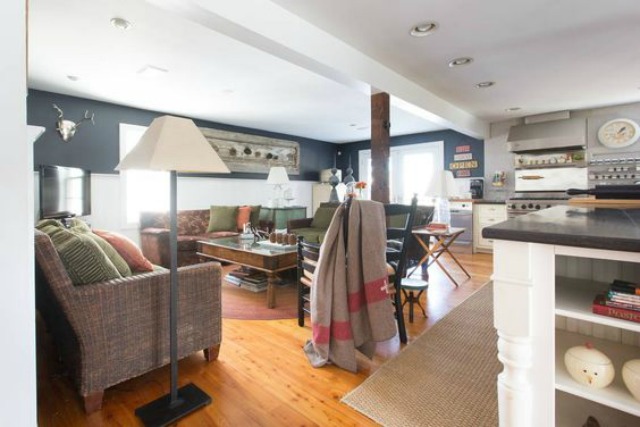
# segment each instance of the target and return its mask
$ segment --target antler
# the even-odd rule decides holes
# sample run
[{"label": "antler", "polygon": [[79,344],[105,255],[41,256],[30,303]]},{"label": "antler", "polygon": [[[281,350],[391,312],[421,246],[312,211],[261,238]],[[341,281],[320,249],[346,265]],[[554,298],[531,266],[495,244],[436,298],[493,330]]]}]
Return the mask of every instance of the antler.
[{"label": "antler", "polygon": [[96,114],[92,113],[90,116],[88,110],[85,110],[85,113],[83,118],[75,124],[76,129],[83,121],[89,120],[95,125],[94,119],[94,115]]},{"label": "antler", "polygon": [[58,114],[59,114],[58,118],[61,119],[63,118],[63,111],[55,104],[53,104],[53,107],[56,111],[57,109]]}]

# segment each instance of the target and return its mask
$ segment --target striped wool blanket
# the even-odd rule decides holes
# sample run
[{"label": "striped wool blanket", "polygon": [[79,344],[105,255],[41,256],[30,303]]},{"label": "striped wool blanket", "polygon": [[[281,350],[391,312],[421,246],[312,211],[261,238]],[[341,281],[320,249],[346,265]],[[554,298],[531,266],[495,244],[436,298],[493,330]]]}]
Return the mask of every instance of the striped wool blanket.
[{"label": "striped wool blanket", "polygon": [[314,274],[311,290],[311,309],[312,339],[306,343],[304,350],[312,366],[319,367],[329,362],[353,372],[357,371],[356,350],[371,358],[375,349],[375,343],[393,338],[397,332],[391,301],[387,292],[388,281],[385,256],[386,246],[386,232],[384,206],[378,202],[353,200],[348,219],[347,245],[345,243],[343,218],[345,214],[344,204],[337,209],[321,246],[318,264]]}]

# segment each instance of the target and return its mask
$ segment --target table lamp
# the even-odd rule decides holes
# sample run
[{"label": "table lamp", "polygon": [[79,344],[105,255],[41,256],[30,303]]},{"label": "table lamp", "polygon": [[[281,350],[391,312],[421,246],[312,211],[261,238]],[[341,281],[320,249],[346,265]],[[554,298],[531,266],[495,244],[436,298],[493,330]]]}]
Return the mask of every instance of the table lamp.
[{"label": "table lamp", "polygon": [[117,166],[116,170],[132,169],[170,171],[170,304],[169,309],[170,377],[170,393],[136,409],[135,413],[142,421],[145,426],[164,426],[169,425],[196,410],[211,403],[211,398],[194,384],[189,384],[177,389],[178,369],[177,365],[178,357],[177,339],[178,301],[177,241],[177,172],[231,173],[191,119],[169,116],[155,118],[137,144]]},{"label": "table lamp", "polygon": [[459,195],[452,171],[444,170],[434,174],[425,194],[435,198],[434,217],[432,222],[441,224],[450,225],[450,218],[449,198],[455,197],[459,197]]},{"label": "table lamp", "polygon": [[274,207],[282,207],[281,198],[282,186],[289,183],[289,179],[285,167],[271,167],[269,173],[267,180],[267,183],[275,186],[274,191],[274,197],[273,201]]}]

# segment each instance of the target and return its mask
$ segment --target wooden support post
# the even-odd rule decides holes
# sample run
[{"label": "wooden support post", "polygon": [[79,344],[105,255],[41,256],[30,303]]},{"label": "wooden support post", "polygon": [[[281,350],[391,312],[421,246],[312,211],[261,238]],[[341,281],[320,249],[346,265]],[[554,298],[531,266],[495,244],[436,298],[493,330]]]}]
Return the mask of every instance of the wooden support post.
[{"label": "wooden support post", "polygon": [[389,95],[386,93],[378,93],[371,96],[371,166],[372,168],[371,199],[383,203],[389,203],[390,199],[389,182],[389,164],[390,150],[389,146],[390,114],[390,108]]}]

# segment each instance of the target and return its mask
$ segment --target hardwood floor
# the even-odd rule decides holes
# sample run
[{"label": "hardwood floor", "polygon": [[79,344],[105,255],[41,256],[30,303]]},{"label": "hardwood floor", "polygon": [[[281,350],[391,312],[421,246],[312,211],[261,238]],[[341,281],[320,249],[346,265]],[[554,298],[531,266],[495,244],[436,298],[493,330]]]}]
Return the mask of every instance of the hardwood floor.
[{"label": "hardwood floor", "polygon": [[[222,344],[219,359],[210,363],[205,362],[202,351],[181,361],[179,365],[180,386],[193,381],[213,398],[213,403],[178,422],[183,426],[275,426],[376,425],[366,417],[340,402],[342,396],[356,387],[388,359],[394,357],[402,349],[397,336],[388,342],[379,344],[374,359],[359,358],[359,372],[354,374],[332,366],[316,369],[310,366],[301,348],[310,336],[310,328],[297,326],[297,319],[254,321],[224,319]],[[62,373],[50,340],[38,323],[38,417],[40,426],[141,426],[134,414],[134,409],[168,392],[169,384],[168,366],[105,390],[103,410],[87,416],[83,411],[81,401],[70,379]],[[435,264],[430,269],[430,287],[427,300],[427,320],[418,312],[413,324],[408,322],[406,306],[405,313],[410,344],[417,337],[488,281],[492,271],[492,256],[487,254],[456,254],[471,275],[470,280],[447,258],[444,263],[459,281],[460,287],[456,288]]]}]

